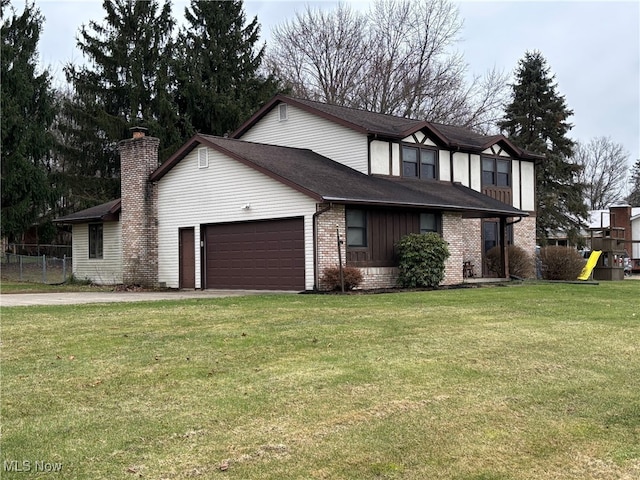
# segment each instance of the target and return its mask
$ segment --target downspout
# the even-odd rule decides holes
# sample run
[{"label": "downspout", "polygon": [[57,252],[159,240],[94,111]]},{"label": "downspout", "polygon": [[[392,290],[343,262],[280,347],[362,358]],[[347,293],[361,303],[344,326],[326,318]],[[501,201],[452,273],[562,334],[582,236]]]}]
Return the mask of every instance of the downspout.
[{"label": "downspout", "polygon": [[516,220],[511,222],[507,222],[506,225],[508,226],[516,224],[522,221],[523,217],[518,217],[518,220]]},{"label": "downspout", "polygon": [[333,204],[329,202],[329,205],[316,211],[312,216],[313,232],[313,244],[314,266],[314,290],[318,290],[319,281],[318,260],[318,243],[317,239],[318,229],[317,223],[318,221],[318,217],[322,214],[332,209]]}]

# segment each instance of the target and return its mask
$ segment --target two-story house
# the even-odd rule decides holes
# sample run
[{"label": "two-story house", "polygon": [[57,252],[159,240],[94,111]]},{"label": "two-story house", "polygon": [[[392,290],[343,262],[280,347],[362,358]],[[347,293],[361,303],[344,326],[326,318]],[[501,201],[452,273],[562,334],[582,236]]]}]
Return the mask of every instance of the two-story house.
[{"label": "two-story house", "polygon": [[[451,255],[446,264],[444,284],[462,283],[464,261],[473,265],[477,276],[487,275],[482,268],[485,251],[502,244],[506,270],[508,266],[505,244],[512,242],[533,253],[535,248],[535,162],[541,158],[518,148],[503,136],[484,136],[462,128],[373,113],[277,95],[228,138],[197,134],[161,166],[157,165],[157,140],[140,132],[120,144],[122,164],[122,200],[59,219],[74,226],[74,274],[99,281],[100,266],[107,265],[116,273],[102,276],[126,283],[157,284],[175,288],[322,289],[322,272],[339,264],[338,239],[345,264],[358,267],[364,272],[364,288],[395,286],[397,272],[394,245],[403,235],[414,232],[437,232],[448,242]],[[105,258],[107,251],[121,254],[119,259]]]}]

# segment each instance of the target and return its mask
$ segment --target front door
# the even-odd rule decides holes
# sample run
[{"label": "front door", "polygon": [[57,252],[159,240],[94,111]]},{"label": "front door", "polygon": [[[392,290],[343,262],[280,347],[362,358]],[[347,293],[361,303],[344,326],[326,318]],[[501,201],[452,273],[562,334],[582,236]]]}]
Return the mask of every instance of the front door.
[{"label": "front door", "polygon": [[179,230],[179,288],[184,289],[195,289],[195,245],[194,228],[184,228]]},{"label": "front door", "polygon": [[487,267],[487,262],[485,261],[487,252],[499,244],[499,221],[491,221],[485,220],[483,223],[483,237],[482,235],[483,248],[482,277],[491,277],[495,276],[495,272],[490,272]]}]

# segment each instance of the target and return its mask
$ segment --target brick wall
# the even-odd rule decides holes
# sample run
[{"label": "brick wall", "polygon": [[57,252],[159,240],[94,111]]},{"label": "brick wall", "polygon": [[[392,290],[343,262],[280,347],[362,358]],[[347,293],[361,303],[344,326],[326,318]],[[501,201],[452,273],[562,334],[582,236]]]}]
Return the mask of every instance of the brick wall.
[{"label": "brick wall", "polygon": [[138,135],[131,139],[124,140],[119,143],[119,149],[121,160],[121,193],[122,255],[123,283],[140,285],[150,287],[156,286],[158,281],[157,187],[148,181],[149,175],[158,167],[158,154],[159,138]]},{"label": "brick wall", "polygon": [[472,263],[475,277],[482,277],[482,219],[462,219],[463,230],[465,242],[464,241],[463,262],[469,261]]},{"label": "brick wall", "polygon": [[[339,259],[336,228],[339,230],[341,239],[346,241],[346,236],[345,207],[342,205],[333,205],[329,210],[318,215],[316,224],[317,228],[316,232],[317,236],[317,250],[316,267],[318,271],[318,280],[317,288],[320,290],[327,290],[327,285],[322,282],[322,276],[324,271],[329,268],[335,268],[339,267]],[[342,246],[342,257],[343,267],[346,263],[346,242]],[[318,208],[327,208],[325,204]]]},{"label": "brick wall", "polygon": [[513,225],[514,244],[522,248],[531,255],[535,255],[536,245],[536,217],[532,215],[533,216],[525,217],[519,222]]},{"label": "brick wall", "polygon": [[363,289],[369,289],[392,288],[397,286],[397,282],[399,271],[397,267],[365,267],[367,268],[359,268],[363,274],[363,282],[360,287]]},{"label": "brick wall", "polygon": [[[480,236],[480,220],[465,220],[460,215],[450,214],[444,214],[442,219],[443,225],[443,237],[449,244],[450,257],[445,264],[445,277],[442,285],[449,285],[463,283],[463,261],[467,259],[477,260],[479,265],[481,243]],[[345,223],[345,208],[341,205],[333,205],[330,210],[320,214],[317,219],[317,257],[316,261],[319,277],[317,288],[321,290],[327,290],[327,285],[322,282],[322,275],[325,269],[338,267],[338,254],[336,232],[337,225],[342,239],[346,240]],[[397,286],[398,271],[397,267],[360,267],[363,277],[362,289],[391,288]],[[343,265],[348,265],[345,259],[346,245],[343,245],[342,254]]]},{"label": "brick wall", "polygon": [[442,285],[453,285],[463,283],[463,263],[465,260],[465,251],[467,248],[467,244],[472,237],[468,233],[465,228],[466,225],[461,216],[462,215],[444,213],[442,216],[442,231],[443,239],[447,242],[450,255],[445,262],[445,276]]},{"label": "brick wall", "polygon": [[632,233],[631,222],[632,207],[628,205],[610,206],[610,226],[613,228],[623,228],[624,231],[611,231],[611,237],[616,238],[623,238],[627,242],[626,249],[631,250]]}]

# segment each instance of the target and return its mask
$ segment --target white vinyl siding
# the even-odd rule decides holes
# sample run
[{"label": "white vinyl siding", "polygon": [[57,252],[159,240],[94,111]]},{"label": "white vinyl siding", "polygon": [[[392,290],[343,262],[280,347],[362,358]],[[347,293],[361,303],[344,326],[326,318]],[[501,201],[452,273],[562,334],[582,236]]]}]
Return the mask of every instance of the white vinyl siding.
[{"label": "white vinyl siding", "polygon": [[96,284],[105,285],[121,284],[123,280],[122,271],[122,256],[121,223],[117,222],[103,222],[103,258],[89,258],[88,224],[77,224],[72,226],[72,257],[73,273],[75,277],[81,280],[89,280]]},{"label": "white vinyl siding", "polygon": [[481,166],[480,155],[474,154],[470,154],[469,157],[470,166],[469,170],[471,173],[470,183],[469,186],[474,190],[478,191],[482,191],[482,175]]},{"label": "white vinyl siding", "polygon": [[[632,240],[636,241],[640,240],[640,215],[639,217],[635,217],[631,220]],[[632,246],[631,259],[640,259],[640,243],[633,243]]]},{"label": "white vinyl siding", "polygon": [[158,240],[159,282],[173,289],[179,287],[179,228],[195,227],[195,254],[196,288],[201,288],[201,273],[200,226],[205,224],[296,217],[304,216],[305,254],[305,288],[312,289],[314,285],[313,240],[312,216],[317,205],[313,199],[235,160],[229,158],[213,149],[209,149],[209,169],[198,170],[196,150],[190,153],[158,182]]},{"label": "white vinyl siding", "polygon": [[520,207],[522,210],[529,211],[535,211],[535,177],[534,162],[522,161],[520,171],[520,179],[522,203]]},{"label": "white vinyl siding", "polygon": [[439,180],[444,181],[451,181],[451,165],[450,150],[439,150]]},{"label": "white vinyl siding", "polygon": [[517,160],[513,160],[511,165],[512,185],[512,190],[513,206],[517,208],[521,208],[521,201],[520,197],[521,187],[520,182],[521,170],[521,166],[522,162]]},{"label": "white vinyl siding", "polygon": [[469,154],[461,152],[453,152],[453,182],[459,182],[465,186],[469,186]]},{"label": "white vinyl siding", "polygon": [[400,158],[400,145],[397,143],[392,143],[392,170],[391,174],[394,175],[399,176],[401,171]]},{"label": "white vinyl siding", "polygon": [[309,149],[320,154],[368,175],[368,142],[366,134],[361,133],[295,107],[288,104],[286,121],[280,121],[279,108],[274,108],[261,119],[242,136],[241,140],[284,146]]},{"label": "white vinyl siding", "polygon": [[390,175],[390,142],[375,140],[371,142],[370,147],[371,174],[375,174]]}]

